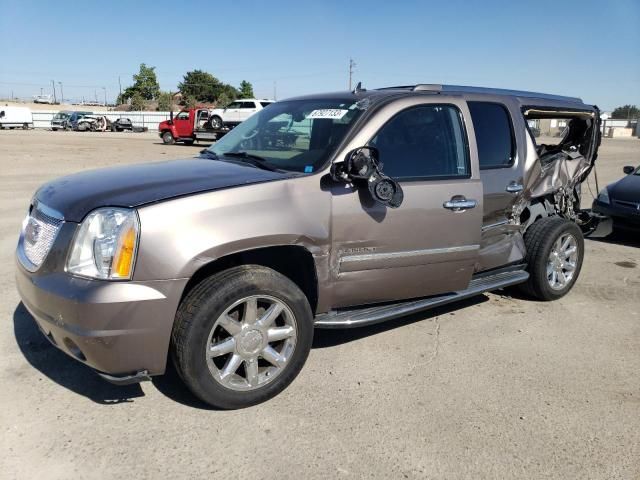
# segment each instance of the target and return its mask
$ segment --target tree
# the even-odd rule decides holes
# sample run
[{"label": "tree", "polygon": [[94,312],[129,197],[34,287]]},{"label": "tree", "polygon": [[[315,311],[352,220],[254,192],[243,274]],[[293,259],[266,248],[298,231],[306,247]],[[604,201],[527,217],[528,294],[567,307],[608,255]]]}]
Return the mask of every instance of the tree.
[{"label": "tree", "polygon": [[205,102],[214,102],[220,93],[223,85],[219,80],[210,73],[200,70],[194,70],[186,73],[183,77],[183,82],[179,83],[178,87],[184,98],[191,97],[198,101]]},{"label": "tree", "polygon": [[132,99],[136,95],[140,96],[143,100],[151,100],[158,97],[160,89],[155,72],[155,67],[149,67],[142,63],[138,73],[133,75],[134,84],[126,89],[118,98],[118,103],[126,103],[127,99]]},{"label": "tree", "polygon": [[183,81],[179,83],[178,87],[183,96],[183,105],[186,98],[192,98],[199,102],[215,103],[220,104],[224,101],[228,103],[238,97],[239,93],[237,89],[232,86],[222,82],[210,73],[200,70],[194,70],[186,73],[183,77]]},{"label": "tree", "polygon": [[633,119],[640,118],[640,109],[634,105],[626,105],[616,108],[612,113],[612,119]]},{"label": "tree", "polygon": [[254,93],[253,88],[251,83],[245,80],[244,80],[240,83],[238,99],[239,98],[254,98]]},{"label": "tree", "polygon": [[142,95],[136,92],[132,95],[131,100],[130,110],[133,111],[140,111],[145,110],[146,107],[145,100],[142,96]]},{"label": "tree", "polygon": [[170,111],[172,108],[172,96],[170,92],[160,92],[157,98],[158,102],[158,111]]}]

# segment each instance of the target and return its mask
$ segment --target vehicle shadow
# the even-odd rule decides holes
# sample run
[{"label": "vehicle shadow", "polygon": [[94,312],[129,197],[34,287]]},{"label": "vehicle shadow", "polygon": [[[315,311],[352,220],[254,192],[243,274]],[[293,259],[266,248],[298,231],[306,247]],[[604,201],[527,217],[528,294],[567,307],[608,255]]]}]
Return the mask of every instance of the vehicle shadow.
[{"label": "vehicle shadow", "polygon": [[638,248],[640,248],[640,236],[636,233],[629,232],[623,231],[614,231],[606,237],[600,238],[596,238],[586,237],[586,240],[605,243],[627,246]]},{"label": "vehicle shadow", "polygon": [[101,378],[87,366],[69,357],[51,344],[40,331],[31,315],[26,309],[20,302],[13,313],[14,333],[18,345],[27,362],[48,378],[58,384],[99,404],[109,405],[127,402],[132,402],[134,398],[145,396],[139,384],[124,386],[112,385]]},{"label": "vehicle shadow", "polygon": [[[47,377],[58,384],[97,403],[107,405],[134,401],[132,400],[145,395],[139,384],[124,386],[113,385],[103,380],[87,366],[70,358],[53,346],[49,342],[40,331],[31,315],[21,302],[14,311],[14,333],[20,350],[30,364]],[[478,296],[433,309],[369,326],[350,329],[315,329],[312,348],[329,348],[363,339],[414,323],[427,320],[488,301],[487,295]],[[170,399],[185,406],[205,410],[218,410],[195,397],[184,385],[174,367],[170,358],[163,376],[152,377],[152,383],[157,390]]]}]

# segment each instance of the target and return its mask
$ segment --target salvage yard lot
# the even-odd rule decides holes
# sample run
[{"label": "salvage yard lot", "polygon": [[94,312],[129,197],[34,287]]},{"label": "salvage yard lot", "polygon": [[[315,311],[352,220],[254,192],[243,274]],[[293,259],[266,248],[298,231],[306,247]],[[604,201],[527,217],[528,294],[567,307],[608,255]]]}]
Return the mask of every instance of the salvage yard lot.
[{"label": "salvage yard lot", "polygon": [[[1,131],[0,136],[0,361],[0,478],[210,477],[254,478],[640,478],[640,237],[629,236],[587,241],[584,268],[572,293],[553,304],[527,301],[497,291],[457,305],[367,328],[345,331],[317,331],[309,360],[293,385],[270,402],[246,410],[227,412],[208,409],[190,395],[172,373],[139,386],[117,387],[103,382],[91,371],[50,346],[21,305],[15,288],[13,255],[21,223],[35,188],[51,178],[85,169],[144,161],[171,159],[195,155],[203,146],[164,146],[155,134]],[[598,162],[600,187],[621,177],[623,165],[640,165],[640,139],[604,139]],[[592,199],[587,184],[583,198]],[[590,191],[597,193],[591,177]]]}]

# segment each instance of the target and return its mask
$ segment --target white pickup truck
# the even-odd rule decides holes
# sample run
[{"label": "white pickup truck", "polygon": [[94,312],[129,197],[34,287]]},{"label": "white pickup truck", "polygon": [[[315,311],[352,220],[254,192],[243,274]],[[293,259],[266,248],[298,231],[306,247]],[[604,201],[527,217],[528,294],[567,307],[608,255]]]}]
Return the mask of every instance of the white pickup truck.
[{"label": "white pickup truck", "polygon": [[226,108],[212,109],[210,115],[210,124],[213,129],[219,129],[225,126],[233,127],[244,121],[256,112],[261,110],[274,102],[274,100],[262,99],[240,99],[230,103]]}]

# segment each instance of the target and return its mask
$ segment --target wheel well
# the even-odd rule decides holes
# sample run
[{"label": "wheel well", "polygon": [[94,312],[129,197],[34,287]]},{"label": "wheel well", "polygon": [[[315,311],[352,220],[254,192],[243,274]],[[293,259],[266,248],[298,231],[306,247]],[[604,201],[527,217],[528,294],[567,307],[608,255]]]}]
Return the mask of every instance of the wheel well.
[{"label": "wheel well", "polygon": [[226,256],[208,263],[195,272],[185,287],[181,300],[199,283],[206,278],[232,267],[242,265],[259,265],[273,269],[293,281],[302,291],[308,299],[311,309],[315,314],[318,298],[318,284],[315,264],[312,254],[304,247],[291,245],[287,246],[275,246],[240,252]]}]

